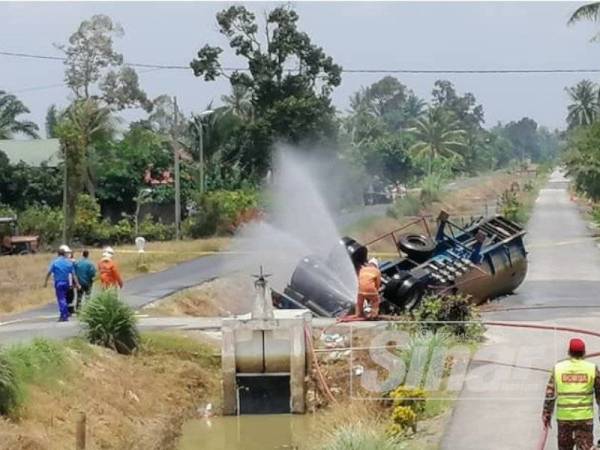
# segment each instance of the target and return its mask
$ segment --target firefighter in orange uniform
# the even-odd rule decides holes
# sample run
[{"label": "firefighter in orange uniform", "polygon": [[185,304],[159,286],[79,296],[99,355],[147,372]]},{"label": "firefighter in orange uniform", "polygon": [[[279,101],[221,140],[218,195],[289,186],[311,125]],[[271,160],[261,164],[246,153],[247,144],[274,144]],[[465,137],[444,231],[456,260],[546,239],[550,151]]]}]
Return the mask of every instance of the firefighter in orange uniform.
[{"label": "firefighter in orange uniform", "polygon": [[[379,295],[379,291],[381,284],[381,273],[379,269],[379,264],[377,258],[371,258],[368,263],[360,268],[358,275],[358,293],[356,307],[356,312],[357,316],[365,318],[376,318],[379,313],[379,306],[380,300]],[[365,314],[365,302],[368,302],[371,309],[367,317]]]}]

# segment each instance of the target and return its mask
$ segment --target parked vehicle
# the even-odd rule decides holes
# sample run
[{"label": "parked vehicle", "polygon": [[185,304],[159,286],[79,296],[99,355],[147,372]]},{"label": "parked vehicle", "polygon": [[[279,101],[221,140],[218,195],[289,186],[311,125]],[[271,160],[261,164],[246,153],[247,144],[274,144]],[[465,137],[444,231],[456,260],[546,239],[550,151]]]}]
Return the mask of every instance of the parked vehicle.
[{"label": "parked vehicle", "polygon": [[31,235],[18,235],[17,230],[17,222],[16,218],[10,217],[0,217],[0,255],[18,255],[36,253],[39,247],[39,236]]},{"label": "parked vehicle", "polygon": [[[397,314],[414,309],[426,294],[467,294],[476,304],[512,292],[524,281],[527,270],[527,255],[523,240],[525,232],[521,226],[501,216],[477,219],[464,228],[450,222],[448,213],[442,212],[438,219],[438,228],[434,238],[430,235],[426,220],[421,218],[363,245],[348,237],[343,238],[341,242],[356,269],[367,262],[369,246],[384,239],[392,239],[399,254],[398,258],[380,264],[382,279],[380,312],[384,314]],[[276,305],[285,308],[308,308],[318,316],[335,317],[346,314],[354,308],[355,300],[347,287],[342,285],[336,275],[336,269],[330,257],[325,259],[318,256],[307,256],[299,263],[283,293],[276,295]],[[425,232],[414,234],[399,234],[420,221]]]}]

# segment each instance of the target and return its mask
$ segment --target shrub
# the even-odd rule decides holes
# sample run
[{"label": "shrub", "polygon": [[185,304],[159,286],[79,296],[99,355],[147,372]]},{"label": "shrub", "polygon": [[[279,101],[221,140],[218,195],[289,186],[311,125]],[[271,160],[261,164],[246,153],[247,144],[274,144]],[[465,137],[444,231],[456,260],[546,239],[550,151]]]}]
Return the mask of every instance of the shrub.
[{"label": "shrub", "polygon": [[[459,295],[439,296],[434,296],[424,297],[416,311],[415,316],[422,330],[427,330],[434,331],[443,330],[447,331],[453,335],[469,339],[480,339],[483,334],[483,326],[479,323],[474,323],[478,318],[474,308],[469,301],[468,297]],[[458,322],[456,323],[442,323],[444,322]]]},{"label": "shrub", "polygon": [[255,219],[258,215],[258,197],[255,191],[241,190],[230,191],[220,190],[197,195],[193,197],[194,205],[194,211],[184,223],[184,233],[189,236],[195,238],[219,234],[231,234],[243,223]]},{"label": "shrub", "polygon": [[7,415],[12,413],[19,406],[21,399],[21,392],[17,377],[15,372],[9,361],[4,354],[0,354],[0,415]]},{"label": "shrub", "polygon": [[84,324],[86,337],[90,343],[107,347],[123,354],[129,354],[137,349],[139,342],[139,334],[134,311],[127,305],[119,299],[117,290],[107,289],[96,294],[84,307],[81,313],[80,320]]},{"label": "shrub", "polygon": [[6,349],[4,353],[14,370],[19,380],[28,383],[44,383],[56,379],[56,375],[64,366],[66,362],[66,357],[63,348],[57,343],[46,339],[36,338],[31,343],[25,344],[17,344]]},{"label": "shrub", "polygon": [[439,200],[441,194],[444,181],[444,175],[437,173],[433,173],[423,178],[421,182],[421,187],[420,198],[422,202],[426,205],[434,202]]},{"label": "shrub", "polygon": [[341,427],[332,432],[327,439],[327,443],[319,449],[324,450],[394,450],[398,448],[398,442],[376,429],[372,429],[368,424],[364,424],[359,422]]},{"label": "shrub", "polygon": [[425,411],[426,399],[426,394],[423,389],[404,386],[400,386],[389,393],[389,396],[392,400],[394,406],[408,407],[416,414],[416,418],[420,418]]},{"label": "shrub", "polygon": [[391,415],[391,423],[387,430],[388,435],[398,438],[405,435],[410,429],[414,434],[417,429],[417,415],[410,407],[404,406],[395,406]]},{"label": "shrub", "polygon": [[387,214],[395,218],[399,218],[407,216],[414,216],[418,215],[424,206],[422,201],[417,197],[413,195],[407,195],[407,196],[397,200]]},{"label": "shrub", "polygon": [[501,197],[501,207],[502,215],[508,219],[514,221],[518,223],[524,223],[526,220],[526,216],[524,207],[521,201],[519,200],[517,192],[510,190],[505,190]]},{"label": "shrub", "polygon": [[148,214],[144,218],[140,223],[138,232],[140,236],[143,236],[146,240],[153,241],[162,241],[174,239],[175,235],[175,226],[164,224],[159,220],[155,220],[152,216]]},{"label": "shrub", "polygon": [[63,218],[63,214],[62,210],[58,208],[54,208],[44,205],[37,205],[29,207],[18,215],[18,220],[19,232],[23,234],[39,235],[41,242],[47,245],[51,245],[60,241],[62,237]]}]

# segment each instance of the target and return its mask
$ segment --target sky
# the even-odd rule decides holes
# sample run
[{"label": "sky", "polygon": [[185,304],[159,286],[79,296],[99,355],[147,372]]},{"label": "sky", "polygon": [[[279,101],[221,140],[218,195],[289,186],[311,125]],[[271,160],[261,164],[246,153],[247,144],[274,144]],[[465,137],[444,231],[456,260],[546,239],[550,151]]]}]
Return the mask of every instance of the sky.
[{"label": "sky", "polygon": [[[299,26],[339,64],[348,69],[503,69],[600,68],[600,42],[590,42],[600,25],[589,23],[566,26],[570,14],[580,2],[291,2],[300,17]],[[239,65],[243,62],[229,51],[226,40],[218,31],[214,14],[234,3],[220,2],[71,2],[57,3],[0,2],[0,51],[62,56],[53,43],[65,43],[81,22],[95,14],[106,14],[124,27],[125,35],[115,44],[127,62],[187,65],[204,44],[219,45],[225,49],[224,64]],[[484,107],[487,127],[527,116],[550,128],[563,127],[568,101],[564,88],[584,78],[600,81],[600,74],[456,74],[440,75],[406,74],[396,75],[399,80],[428,101],[435,79],[447,79],[453,82],[459,92],[472,92]],[[12,91],[32,110],[28,118],[43,126],[46,110],[50,104],[67,105],[69,92],[63,85],[63,64],[59,61],[24,59],[0,55],[0,90]],[[174,95],[185,113],[204,111],[209,102],[220,103],[220,96],[229,92],[227,80],[207,82],[195,77],[191,70],[157,70],[140,73],[141,84],[151,98],[163,94]],[[333,94],[334,103],[343,113],[348,107],[348,99],[353,92],[378,80],[385,75],[346,73]],[[245,5],[258,15],[278,4],[253,2]],[[124,113],[125,119],[136,118],[140,113]]]}]

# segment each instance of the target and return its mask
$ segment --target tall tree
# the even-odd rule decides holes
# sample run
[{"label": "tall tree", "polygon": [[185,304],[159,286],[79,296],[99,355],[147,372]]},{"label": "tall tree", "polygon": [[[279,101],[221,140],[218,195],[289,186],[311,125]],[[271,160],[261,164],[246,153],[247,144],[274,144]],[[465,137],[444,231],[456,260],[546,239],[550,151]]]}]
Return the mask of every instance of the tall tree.
[{"label": "tall tree", "polygon": [[576,9],[574,13],[570,17],[568,22],[570,25],[582,20],[586,20],[597,21],[600,19],[600,2],[592,2],[581,6]]},{"label": "tall tree", "polygon": [[448,112],[439,107],[433,107],[428,110],[426,115],[415,122],[415,126],[410,130],[414,136],[416,143],[411,146],[410,152],[417,157],[422,158],[427,158],[427,174],[430,175],[432,171],[433,161],[437,158],[453,158],[462,159],[460,151],[465,145],[464,141],[465,131],[459,128],[461,123],[452,117]]},{"label": "tall tree", "polygon": [[582,80],[574,86],[565,88],[566,91],[572,103],[568,105],[567,123],[569,128],[573,128],[577,126],[582,126],[589,125],[597,119],[599,110],[598,99],[599,92],[597,87],[591,80]]},{"label": "tall tree", "polygon": [[33,122],[26,120],[19,120],[18,116],[29,113],[29,110],[15,95],[9,94],[6,91],[0,90],[0,139],[11,139],[16,135],[23,134],[33,138],[38,138],[38,126]]},{"label": "tall tree", "polygon": [[195,76],[203,77],[206,82],[221,77],[228,78],[232,87],[241,86],[247,88],[250,93],[255,119],[243,127],[242,132],[237,138],[237,146],[245,164],[263,173],[269,165],[269,148],[276,139],[296,143],[311,143],[333,141],[337,136],[337,126],[334,108],[331,104],[330,93],[341,81],[341,68],[319,47],[312,43],[308,35],[298,29],[298,14],[288,7],[277,7],[266,14],[265,23],[260,26],[254,14],[243,6],[233,6],[216,14],[220,32],[229,40],[230,47],[247,62],[247,72],[235,71],[228,75],[219,61],[222,48],[206,45],[199,50],[196,57],[190,64]]},{"label": "tall tree", "polygon": [[147,110],[152,109],[152,104],[140,87],[137,73],[134,69],[124,64],[123,55],[117,52],[113,47],[114,39],[122,37],[124,33],[123,28],[106,15],[94,15],[88,20],[82,21],[76,32],[71,35],[67,44],[59,44],[55,46],[66,54],[65,67],[65,81],[77,100],[86,100],[92,98],[103,102],[105,106],[115,110],[120,110],[133,107],[142,107]]},{"label": "tall tree", "polygon": [[94,185],[90,168],[89,159],[93,149],[94,143],[110,137],[114,131],[114,125],[109,109],[102,106],[95,99],[76,100],[65,112],[63,118],[56,128],[56,132],[60,139],[67,173],[67,190],[65,222],[67,243],[72,236],[77,198],[85,185],[91,194],[95,194]]}]

